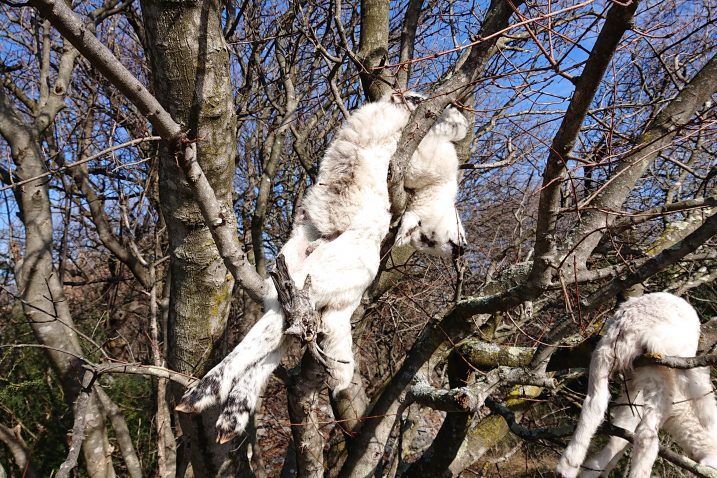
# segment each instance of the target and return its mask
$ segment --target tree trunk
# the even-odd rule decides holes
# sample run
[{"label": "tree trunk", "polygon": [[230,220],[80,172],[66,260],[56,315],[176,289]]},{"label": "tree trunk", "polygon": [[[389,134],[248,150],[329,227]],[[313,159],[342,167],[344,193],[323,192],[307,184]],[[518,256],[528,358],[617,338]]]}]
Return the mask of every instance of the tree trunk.
[{"label": "tree trunk", "polygon": [[382,75],[383,67],[388,61],[389,18],[390,2],[386,0],[361,0],[361,27],[358,57],[361,61],[363,70],[359,72],[366,99],[370,101],[375,101],[381,98],[390,88],[391,83],[386,76]]},{"label": "tree trunk", "polygon": [[[234,173],[235,143],[235,117],[229,73],[228,47],[222,34],[219,3],[211,0],[199,2],[170,2],[147,0],[142,5],[156,96],[174,119],[187,127],[190,138],[196,138],[198,160],[221,205],[226,221],[236,222],[232,209],[232,182]],[[161,202],[169,233],[171,261],[171,289],[168,334],[168,363],[171,369],[201,376],[211,367],[214,343],[222,335],[229,309],[234,280],[225,267],[168,143],[161,146],[159,177]],[[194,476],[216,476],[231,445],[215,446],[214,417],[209,413],[198,416],[180,415],[180,424],[188,442]],[[183,390],[173,389],[175,401]]]},{"label": "tree trunk", "polygon": [[[82,352],[77,331],[72,319],[62,286],[52,263],[53,229],[48,182],[43,178],[13,189],[25,228],[25,259],[16,265],[16,279],[24,312],[39,342],[46,347],[49,358],[60,379],[67,403],[72,406],[79,393],[82,375]],[[19,181],[46,173],[47,169],[41,152],[38,133],[18,116],[2,88],[0,88],[0,133],[10,145],[12,157],[16,167],[15,173]],[[82,448],[88,474],[92,477],[115,477],[111,459],[111,452],[104,423],[104,417],[97,397],[93,392],[86,407],[85,437]]]}]

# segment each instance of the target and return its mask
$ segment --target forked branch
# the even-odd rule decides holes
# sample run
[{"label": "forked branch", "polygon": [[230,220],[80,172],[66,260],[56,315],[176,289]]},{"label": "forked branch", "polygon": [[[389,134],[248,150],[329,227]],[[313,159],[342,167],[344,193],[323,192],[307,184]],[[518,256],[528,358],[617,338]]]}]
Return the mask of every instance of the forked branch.
[{"label": "forked branch", "polygon": [[317,341],[320,330],[320,316],[317,312],[310,298],[311,284],[311,278],[308,274],[301,289],[297,287],[290,275],[283,254],[279,254],[276,261],[276,271],[269,273],[275,286],[284,317],[285,334],[299,339],[302,345],[307,347],[312,356],[322,365],[327,366],[325,357],[318,345]]}]

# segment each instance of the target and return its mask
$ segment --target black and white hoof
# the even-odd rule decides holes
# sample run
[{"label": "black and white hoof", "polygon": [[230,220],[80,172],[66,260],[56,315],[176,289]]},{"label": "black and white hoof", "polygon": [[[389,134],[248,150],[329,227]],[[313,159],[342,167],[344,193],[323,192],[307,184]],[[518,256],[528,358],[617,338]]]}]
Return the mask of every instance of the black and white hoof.
[{"label": "black and white hoof", "polygon": [[222,375],[218,373],[212,373],[210,372],[193,387],[186,391],[182,398],[180,403],[174,409],[184,413],[199,413],[213,405],[219,402],[220,389],[222,384]]}]

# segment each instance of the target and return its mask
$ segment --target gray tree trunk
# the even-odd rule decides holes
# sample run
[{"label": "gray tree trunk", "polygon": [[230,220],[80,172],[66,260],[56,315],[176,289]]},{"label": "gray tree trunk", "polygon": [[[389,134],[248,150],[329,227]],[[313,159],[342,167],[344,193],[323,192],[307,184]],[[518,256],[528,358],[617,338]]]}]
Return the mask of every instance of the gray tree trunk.
[{"label": "gray tree trunk", "polygon": [[388,63],[389,18],[390,2],[386,0],[361,0],[361,25],[360,40],[358,56],[361,61],[363,69],[360,74],[365,96],[369,101],[375,101],[381,98],[390,88],[392,81],[383,74],[383,66]]},{"label": "gray tree trunk", "polygon": [[[185,125],[189,131],[189,137],[197,139],[198,160],[224,211],[226,220],[236,222],[231,203],[235,153],[235,117],[229,71],[228,47],[222,34],[219,2],[210,0],[199,2],[172,2],[145,0],[142,5],[156,96],[175,120]],[[169,233],[171,260],[171,289],[168,334],[168,363],[171,369],[201,376],[211,367],[214,344],[223,332],[230,305],[234,280],[225,267],[199,209],[168,145],[164,143],[161,148],[159,176],[161,202]],[[217,476],[231,444],[220,446],[215,444],[214,415],[208,413],[198,416],[180,415],[180,423],[189,448],[194,476]],[[175,399],[183,392],[174,388]]]},{"label": "gray tree trunk", "polygon": [[[72,406],[79,393],[83,371],[81,358],[83,354],[76,329],[57,273],[52,262],[53,229],[48,182],[43,178],[13,189],[25,229],[25,249],[22,262],[16,265],[16,279],[24,312],[39,342],[46,347],[50,361],[60,378],[67,403]],[[47,169],[40,149],[38,125],[28,125],[18,115],[4,90],[0,87],[0,133],[11,147],[11,154],[16,167],[15,173],[19,181],[46,173]],[[104,423],[104,418],[97,396],[93,393],[90,398],[86,410],[85,438],[82,449],[87,471],[90,476],[106,478],[115,476],[111,460],[111,452]],[[54,114],[43,115],[51,123],[54,119]]]}]

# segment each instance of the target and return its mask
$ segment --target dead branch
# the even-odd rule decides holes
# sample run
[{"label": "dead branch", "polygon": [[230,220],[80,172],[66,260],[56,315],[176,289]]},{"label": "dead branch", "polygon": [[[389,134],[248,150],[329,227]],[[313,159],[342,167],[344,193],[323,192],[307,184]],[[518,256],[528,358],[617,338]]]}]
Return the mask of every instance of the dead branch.
[{"label": "dead branch", "polygon": [[311,277],[307,276],[302,288],[298,288],[289,274],[284,255],[280,254],[276,261],[276,271],[269,273],[276,288],[284,316],[286,330],[285,334],[297,337],[304,343],[314,342],[318,334],[318,323],[319,319],[310,298],[311,282]]},{"label": "dead branch", "polygon": [[556,388],[556,380],[542,373],[535,373],[524,369],[505,366],[499,366],[489,372],[474,384],[463,387],[447,390],[438,389],[432,386],[423,378],[419,377],[418,382],[409,388],[407,394],[407,399],[438,410],[457,412],[476,412],[482,407],[490,393],[498,386],[521,385],[531,385],[546,388]]},{"label": "dead branch", "polygon": [[659,365],[677,369],[687,369],[717,365],[717,354],[702,355],[695,357],[687,357],[665,356],[658,354],[647,354],[637,357],[632,364],[637,367],[642,366]]},{"label": "dead branch", "polygon": [[118,373],[151,376],[167,379],[186,387],[193,383],[194,379],[184,374],[170,370],[166,368],[158,366],[139,364],[117,363],[92,364],[88,362],[84,367],[91,370],[98,375],[109,373]]}]

